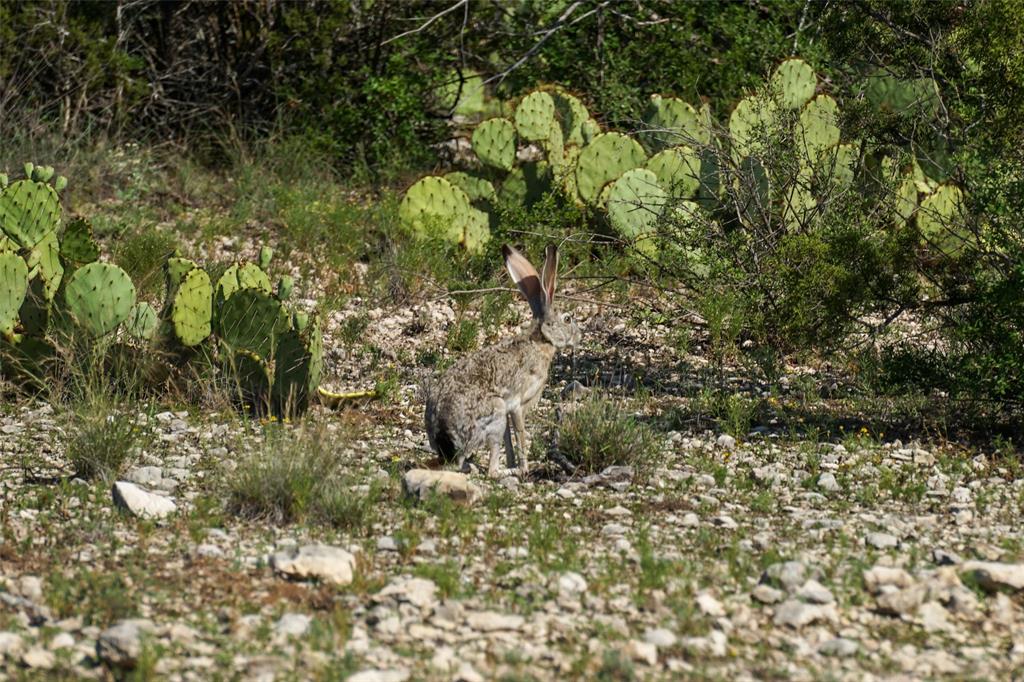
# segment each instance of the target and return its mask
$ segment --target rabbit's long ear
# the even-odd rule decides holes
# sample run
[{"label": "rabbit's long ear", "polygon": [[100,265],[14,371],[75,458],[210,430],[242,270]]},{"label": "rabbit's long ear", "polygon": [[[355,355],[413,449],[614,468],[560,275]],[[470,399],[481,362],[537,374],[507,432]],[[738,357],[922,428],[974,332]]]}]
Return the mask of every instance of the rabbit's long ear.
[{"label": "rabbit's long ear", "polygon": [[541,284],[540,277],[532,264],[520,253],[509,245],[503,245],[502,250],[506,267],[510,275],[530,305],[534,317],[538,319],[543,318],[545,307],[545,294]]},{"label": "rabbit's long ear", "polygon": [[545,260],[542,268],[541,283],[546,295],[546,304],[550,307],[553,302],[556,287],[558,260],[558,252],[557,247],[553,244],[548,244],[545,253]]}]

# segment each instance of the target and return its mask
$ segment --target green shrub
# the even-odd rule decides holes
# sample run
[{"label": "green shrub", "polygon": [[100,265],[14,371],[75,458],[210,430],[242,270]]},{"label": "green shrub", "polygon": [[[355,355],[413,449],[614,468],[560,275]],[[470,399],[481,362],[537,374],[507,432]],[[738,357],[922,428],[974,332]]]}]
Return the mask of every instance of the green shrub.
[{"label": "green shrub", "polygon": [[359,491],[354,477],[347,471],[350,463],[344,453],[345,438],[308,425],[291,426],[271,424],[266,429],[264,442],[248,454],[228,477],[228,511],[242,517],[279,524],[303,523],[320,524],[355,533],[367,533],[376,515],[381,499],[381,489],[373,487],[363,493]]},{"label": "green shrub", "polygon": [[136,462],[140,454],[138,449],[146,432],[137,422],[136,415],[125,411],[126,406],[102,399],[80,406],[74,414],[70,434],[65,453],[75,476],[89,480],[98,479],[109,484],[126,472],[129,467]]},{"label": "green shrub", "polygon": [[650,474],[660,450],[661,442],[651,427],[629,414],[619,402],[602,396],[587,398],[563,413],[561,422],[558,427],[558,445],[560,454],[584,474],[598,473],[609,466],[618,465],[632,466],[640,478]]}]

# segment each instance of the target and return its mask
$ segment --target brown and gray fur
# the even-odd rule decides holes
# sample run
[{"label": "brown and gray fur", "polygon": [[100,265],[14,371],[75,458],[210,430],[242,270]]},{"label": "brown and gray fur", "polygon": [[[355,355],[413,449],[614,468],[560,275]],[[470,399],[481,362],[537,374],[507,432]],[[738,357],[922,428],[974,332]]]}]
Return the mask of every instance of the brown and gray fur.
[{"label": "brown and gray fur", "polygon": [[497,477],[502,446],[511,449],[511,426],[515,431],[520,448],[519,465],[521,475],[528,473],[528,440],[524,418],[538,403],[548,380],[550,365],[557,350],[578,344],[580,333],[572,318],[558,313],[554,303],[557,274],[557,249],[549,244],[541,275],[518,250],[506,245],[503,249],[506,267],[530,306],[533,316],[531,326],[520,335],[499,345],[482,349],[463,358],[443,373],[427,391],[425,421],[431,447],[446,460],[457,459],[461,469],[466,458],[486,445],[489,452],[488,476]]}]

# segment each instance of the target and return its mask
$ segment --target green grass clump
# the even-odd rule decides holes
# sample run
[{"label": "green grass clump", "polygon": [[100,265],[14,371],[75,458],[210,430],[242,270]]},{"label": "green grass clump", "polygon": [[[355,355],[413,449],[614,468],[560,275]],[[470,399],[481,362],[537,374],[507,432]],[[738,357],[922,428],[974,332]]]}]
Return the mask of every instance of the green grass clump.
[{"label": "green grass clump", "polygon": [[281,524],[302,523],[320,524],[354,532],[367,532],[373,522],[381,497],[381,489],[373,486],[361,493],[349,471],[350,463],[344,455],[337,435],[309,426],[272,425],[268,427],[264,443],[241,461],[228,480],[228,511],[244,518]]},{"label": "green grass clump", "polygon": [[115,405],[103,400],[82,403],[74,415],[71,435],[66,448],[66,456],[72,468],[74,476],[85,479],[98,479],[108,483],[118,478],[133,464],[138,455],[138,446],[143,434],[143,428],[138,424],[134,414],[127,413]]},{"label": "green grass clump", "polygon": [[119,238],[114,248],[113,261],[128,273],[134,283],[140,296],[158,296],[162,291],[164,283],[163,278],[163,266],[169,256],[172,255],[178,244],[176,236],[168,232],[148,227],[139,231],[126,234]]},{"label": "green grass clump", "polygon": [[573,411],[564,413],[559,429],[559,446],[561,454],[584,474],[598,473],[608,466],[625,465],[634,467],[637,475],[643,477],[649,473],[659,452],[660,442],[653,430],[630,414],[617,402],[597,395],[582,402]]}]

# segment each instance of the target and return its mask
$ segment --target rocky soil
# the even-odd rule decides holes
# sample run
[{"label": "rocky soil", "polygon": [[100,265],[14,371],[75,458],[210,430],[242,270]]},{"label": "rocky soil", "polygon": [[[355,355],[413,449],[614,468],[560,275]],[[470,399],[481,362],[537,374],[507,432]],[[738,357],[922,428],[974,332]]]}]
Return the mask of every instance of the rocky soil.
[{"label": "rocky soil", "polygon": [[[580,392],[606,392],[658,429],[662,454],[650,476],[622,465],[591,476],[563,474],[556,466],[542,467],[528,480],[448,473],[438,496],[424,493],[439,483],[422,431],[419,386],[426,352],[444,356],[445,335],[457,316],[448,301],[386,311],[353,301],[331,319],[328,335],[330,384],[339,389],[369,388],[384,375],[399,377],[395,399],[352,406],[344,414],[317,408],[311,416],[336,438],[352,465],[354,498],[374,487],[384,489],[369,530],[246,521],[225,510],[223,485],[262,437],[262,427],[228,412],[165,410],[140,415],[149,435],[131,470],[115,485],[69,478],[64,453],[70,426],[63,411],[30,400],[6,407],[0,420],[0,677],[11,679],[110,679],[127,675],[174,680],[247,679],[453,680],[676,679],[1010,679],[1024,668],[1024,481],[1013,464],[994,453],[919,436],[876,433],[851,427],[838,437],[784,416],[784,406],[807,399],[795,389],[809,373],[790,367],[780,393],[764,397],[780,414],[751,424],[737,438],[696,410],[702,356],[676,357],[667,349],[668,328],[635,324],[617,307],[580,307],[587,342],[574,359],[562,359],[531,427],[539,434],[551,421],[566,386],[577,380],[563,408]],[[341,342],[346,321],[365,314],[361,341]],[[739,381],[734,391],[757,391]]]}]

